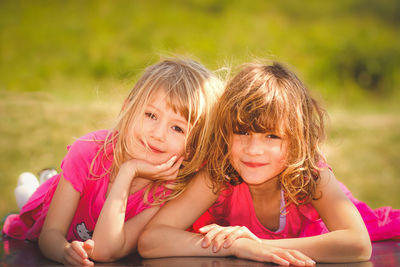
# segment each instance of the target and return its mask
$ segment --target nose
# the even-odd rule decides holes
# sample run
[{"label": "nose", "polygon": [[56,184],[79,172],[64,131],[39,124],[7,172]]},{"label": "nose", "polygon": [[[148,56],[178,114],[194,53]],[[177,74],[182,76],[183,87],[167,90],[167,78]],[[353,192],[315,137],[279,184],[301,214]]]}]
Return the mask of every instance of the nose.
[{"label": "nose", "polygon": [[164,142],[166,138],[167,131],[166,126],[161,123],[157,123],[157,124],[153,126],[150,132],[150,136],[154,139],[161,142]]},{"label": "nose", "polygon": [[247,141],[245,152],[250,155],[262,155],[263,153],[263,149],[261,140],[258,139],[260,138],[254,135],[250,135]]}]

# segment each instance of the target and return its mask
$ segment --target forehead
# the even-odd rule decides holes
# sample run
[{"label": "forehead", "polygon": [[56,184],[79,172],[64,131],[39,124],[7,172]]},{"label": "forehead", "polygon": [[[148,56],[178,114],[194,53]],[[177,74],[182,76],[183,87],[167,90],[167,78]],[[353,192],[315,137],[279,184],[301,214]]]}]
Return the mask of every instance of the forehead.
[{"label": "forehead", "polygon": [[160,88],[156,90],[155,90],[151,93],[149,95],[147,104],[155,105],[156,107],[161,106],[168,106],[168,108],[171,108],[169,99],[166,94],[164,89]]},{"label": "forehead", "polygon": [[167,94],[164,88],[160,87],[159,89],[153,91],[150,95],[148,99],[147,106],[151,106],[158,109],[163,112],[172,113],[177,118],[182,119],[187,122],[187,119],[183,116],[181,112],[178,112],[182,109],[174,102],[178,102],[171,98],[174,96],[170,94]]}]

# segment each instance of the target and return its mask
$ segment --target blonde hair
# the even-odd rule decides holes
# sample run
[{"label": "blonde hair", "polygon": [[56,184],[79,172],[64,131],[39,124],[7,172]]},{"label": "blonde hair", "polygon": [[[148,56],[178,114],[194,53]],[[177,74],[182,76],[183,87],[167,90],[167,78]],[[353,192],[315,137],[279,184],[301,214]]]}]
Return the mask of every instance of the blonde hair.
[{"label": "blonde hair", "polygon": [[[153,196],[156,204],[176,196],[184,189],[192,174],[198,169],[204,158],[203,151],[198,148],[198,144],[202,144],[206,143],[203,139],[209,136],[208,129],[204,125],[208,124],[211,108],[219,96],[222,88],[222,83],[213,73],[208,70],[201,64],[191,59],[177,58],[167,58],[154,65],[147,68],[136,83],[126,99],[114,127],[109,133],[102,147],[95,157],[102,155],[108,157],[111,148],[113,159],[111,168],[105,171],[104,175],[110,173],[110,181],[114,180],[122,163],[132,158],[133,153],[128,145],[129,136],[128,131],[129,127],[134,127],[140,123],[144,113],[145,108],[154,93],[160,90],[164,91],[166,95],[166,100],[173,110],[181,114],[188,121],[189,130],[186,135],[185,155],[189,155],[182,165],[178,175],[178,179],[174,182],[165,185],[173,190],[172,194],[168,197],[163,199],[154,196],[154,189],[159,185],[165,183],[162,181],[153,182],[151,186],[147,188],[144,199],[147,203],[149,192],[153,192]],[[92,168],[95,160],[92,161]]]},{"label": "blonde hair", "polygon": [[279,181],[288,201],[297,204],[305,203],[316,196],[316,185],[318,178],[318,162],[323,160],[319,146],[325,135],[324,126],[324,120],[325,112],[320,106],[297,76],[279,63],[274,63],[270,65],[251,63],[243,66],[241,71],[229,81],[213,114],[212,141],[208,149],[209,158],[207,169],[211,177],[215,192],[219,190],[226,181],[232,184],[241,184],[242,180],[232,166],[229,160],[230,152],[230,141],[234,132],[240,130],[260,133],[273,132],[285,137],[288,141],[288,146],[286,160],[287,166],[279,177]]}]

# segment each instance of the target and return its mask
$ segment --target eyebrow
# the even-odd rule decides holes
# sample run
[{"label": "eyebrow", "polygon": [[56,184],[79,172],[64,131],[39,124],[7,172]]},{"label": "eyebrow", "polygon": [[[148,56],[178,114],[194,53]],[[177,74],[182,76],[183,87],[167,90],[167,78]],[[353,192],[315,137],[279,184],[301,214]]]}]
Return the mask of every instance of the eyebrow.
[{"label": "eyebrow", "polygon": [[[175,122],[184,124],[186,126],[188,122],[186,119],[183,120],[179,118],[173,118],[174,123]],[[157,111],[161,113],[163,112],[157,107],[150,103],[149,102],[148,106],[155,109]],[[177,114],[180,117],[184,118],[183,116],[176,112],[173,113]]]}]

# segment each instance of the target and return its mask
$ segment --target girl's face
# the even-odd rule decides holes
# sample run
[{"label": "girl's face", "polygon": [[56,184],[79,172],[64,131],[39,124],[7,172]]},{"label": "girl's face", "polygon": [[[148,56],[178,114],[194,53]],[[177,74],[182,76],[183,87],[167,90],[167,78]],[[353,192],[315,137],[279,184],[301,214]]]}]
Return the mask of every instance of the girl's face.
[{"label": "girl's face", "polygon": [[163,163],[175,155],[178,157],[182,156],[185,150],[185,143],[188,130],[188,121],[180,114],[175,112],[168,104],[166,100],[166,95],[163,90],[159,90],[154,93],[145,107],[142,119],[133,130],[131,128],[131,136],[133,136],[130,143],[131,151],[135,159],[141,159],[152,163],[159,164]]},{"label": "girl's face", "polygon": [[260,185],[276,177],[285,169],[286,165],[287,141],[284,139],[273,133],[263,133],[243,132],[233,133],[230,160],[232,165],[246,183],[250,185]]}]

